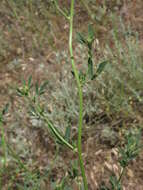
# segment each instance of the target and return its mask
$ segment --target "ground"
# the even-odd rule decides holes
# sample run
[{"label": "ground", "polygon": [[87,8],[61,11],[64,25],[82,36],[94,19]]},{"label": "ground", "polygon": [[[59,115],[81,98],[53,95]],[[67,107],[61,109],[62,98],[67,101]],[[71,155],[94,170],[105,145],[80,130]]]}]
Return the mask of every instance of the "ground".
[{"label": "ground", "polygon": [[[16,160],[15,155],[19,155],[21,161],[30,171],[41,174],[39,190],[51,189],[54,182],[59,183],[65,175],[67,176],[71,166],[76,159],[78,158],[65,148],[58,146],[45,128],[40,122],[29,116],[27,112],[27,105],[22,98],[17,95],[16,89],[21,86],[21,79],[27,79],[31,74],[34,84],[37,80],[39,84],[46,80],[49,80],[47,90],[42,100],[44,105],[46,103],[49,115],[56,126],[63,126],[61,131],[65,130],[67,123],[72,125],[72,139],[76,142],[77,132],[77,122],[78,110],[77,95],[71,73],[68,48],[68,36],[69,26],[65,18],[55,9],[54,4],[46,1],[33,2],[35,1],[23,2],[2,0],[0,3],[0,64],[1,68],[0,73],[0,109],[8,102],[10,102],[10,107],[5,119],[4,126],[6,141],[12,148],[14,152],[8,152],[8,159],[7,168],[3,174],[1,186],[3,190],[12,189],[22,189],[27,180],[24,168],[20,167]],[[108,183],[109,177],[113,171],[119,176],[121,166],[117,163],[118,157],[117,147],[121,145],[124,132],[136,128],[142,128],[143,123],[142,118],[143,114],[142,109],[142,84],[141,80],[142,75],[137,71],[132,74],[132,70],[125,65],[123,53],[127,51],[125,38],[123,36],[122,25],[130,27],[130,34],[127,34],[127,40],[131,46],[137,44],[137,53],[134,55],[129,47],[129,60],[142,63],[143,41],[143,4],[142,0],[132,1],[104,1],[91,2],[91,9],[95,14],[96,18],[92,19],[83,5],[77,2],[75,10],[76,14],[74,19],[74,50],[77,66],[80,70],[86,61],[87,51],[76,42],[76,32],[81,32],[86,33],[89,22],[93,25],[95,32],[94,54],[95,66],[102,60],[110,57],[113,61],[113,67],[107,66],[107,70],[97,81],[90,85],[84,86],[84,103],[85,107],[84,118],[84,128],[82,140],[83,144],[83,155],[88,183],[91,190],[98,189],[101,182]],[[138,157],[128,167],[125,176],[122,181],[124,190],[143,190],[143,151],[141,151]],[[74,190],[78,189],[76,181],[80,181],[80,172],[79,178],[74,181],[69,179]],[[60,7],[69,7],[70,2],[60,1]],[[122,96],[120,87],[123,83],[126,89]],[[118,40],[112,37],[114,31],[118,34],[119,38]],[[113,135],[106,137],[105,128]],[[65,121],[65,118],[69,118],[72,123]],[[142,70],[142,64],[138,65]],[[128,55],[125,60],[128,62]],[[32,182],[26,182],[30,184],[28,190]],[[2,160],[0,163],[2,167]]]}]

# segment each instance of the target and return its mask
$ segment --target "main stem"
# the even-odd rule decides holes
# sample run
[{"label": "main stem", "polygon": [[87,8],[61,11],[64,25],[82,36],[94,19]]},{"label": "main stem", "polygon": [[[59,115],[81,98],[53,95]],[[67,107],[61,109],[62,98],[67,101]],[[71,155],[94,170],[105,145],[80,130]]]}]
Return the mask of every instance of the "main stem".
[{"label": "main stem", "polygon": [[82,133],[83,117],[83,95],[82,88],[79,77],[78,72],[75,65],[73,54],[72,42],[73,34],[73,22],[74,8],[74,4],[75,0],[71,0],[70,18],[70,24],[69,41],[69,46],[70,56],[72,67],[75,77],[78,89],[79,97],[79,115],[78,132],[78,155],[80,167],[83,180],[84,185],[84,189],[87,190],[88,190],[87,182],[85,172],[82,156],[82,148],[81,143],[82,145],[81,140]]}]

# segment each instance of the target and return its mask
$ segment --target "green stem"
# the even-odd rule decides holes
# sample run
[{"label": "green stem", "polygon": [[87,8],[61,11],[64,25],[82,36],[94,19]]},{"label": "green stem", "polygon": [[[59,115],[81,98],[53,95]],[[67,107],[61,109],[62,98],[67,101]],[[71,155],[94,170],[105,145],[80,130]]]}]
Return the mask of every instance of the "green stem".
[{"label": "green stem", "polygon": [[[34,107],[36,112],[35,112],[37,115],[38,116],[45,122],[50,130],[57,139],[60,142],[65,145],[69,148],[74,152],[76,153],[77,151],[75,147],[67,141],[65,139],[55,126],[51,123],[45,114],[41,112],[41,108],[35,103],[34,102]],[[30,105],[33,105],[33,102],[29,96],[27,96],[26,95],[25,100],[28,100],[29,103],[30,101]]]},{"label": "green stem", "polygon": [[55,5],[57,9],[65,18],[69,20],[70,18],[59,6],[56,0],[54,0]]},{"label": "green stem", "polygon": [[73,22],[74,8],[74,4],[75,0],[71,0],[70,18],[70,24],[69,41],[69,48],[71,61],[72,67],[75,77],[78,89],[79,97],[79,108],[80,106],[79,115],[78,132],[78,154],[80,167],[83,180],[84,185],[84,189],[87,190],[88,190],[87,181],[86,177],[85,172],[82,156],[82,152],[81,139],[82,133],[83,117],[83,95],[82,88],[79,77],[77,69],[75,65],[73,54],[72,42],[73,34]]},{"label": "green stem", "polygon": [[42,118],[47,124],[49,128],[50,129],[57,139],[58,140],[69,148],[75,152],[76,152],[76,150],[74,146],[69,143],[69,142],[64,139],[64,138],[60,133],[53,125],[48,119],[46,116],[42,115],[39,115],[43,117]]}]

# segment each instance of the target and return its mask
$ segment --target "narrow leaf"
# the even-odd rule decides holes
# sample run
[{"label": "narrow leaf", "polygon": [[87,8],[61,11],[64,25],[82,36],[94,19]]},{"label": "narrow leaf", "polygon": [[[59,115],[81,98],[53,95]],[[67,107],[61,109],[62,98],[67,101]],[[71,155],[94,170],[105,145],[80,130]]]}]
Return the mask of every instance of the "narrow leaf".
[{"label": "narrow leaf", "polygon": [[23,86],[26,86],[26,80],[22,79],[22,82]]},{"label": "narrow leaf", "polygon": [[92,25],[90,25],[92,24],[88,25],[88,42],[92,42],[94,39],[94,31]]},{"label": "narrow leaf", "polygon": [[97,69],[96,72],[98,75],[103,71],[105,67],[108,62],[107,60],[105,61],[104,61],[99,64]]},{"label": "narrow leaf", "polygon": [[30,75],[28,81],[28,87],[31,88],[32,76],[33,75]]},{"label": "narrow leaf", "polygon": [[10,103],[7,103],[2,111],[2,113],[3,115],[7,113],[8,112],[9,104]]},{"label": "narrow leaf", "polygon": [[39,95],[39,87],[38,82],[36,82],[35,87],[36,96],[37,95]]},{"label": "narrow leaf", "polygon": [[62,135],[57,128],[55,128],[51,122],[45,117],[43,118],[48,125],[49,128],[56,138],[57,138],[58,142],[59,142],[65,145],[70,148],[70,149],[75,150],[75,149],[70,143],[66,141]]},{"label": "narrow leaf", "polygon": [[17,95],[21,97],[22,96],[24,95],[22,91],[22,89],[21,91],[18,87],[17,90]]},{"label": "narrow leaf", "polygon": [[69,126],[71,125],[67,126],[65,133],[64,139],[68,142],[70,141],[71,130],[71,126]]},{"label": "narrow leaf", "polygon": [[40,87],[39,93],[41,96],[44,92],[45,94],[45,89],[48,83],[48,81],[45,81]]},{"label": "narrow leaf", "polygon": [[77,33],[77,41],[82,44],[87,44],[87,41],[83,34],[79,33]]}]

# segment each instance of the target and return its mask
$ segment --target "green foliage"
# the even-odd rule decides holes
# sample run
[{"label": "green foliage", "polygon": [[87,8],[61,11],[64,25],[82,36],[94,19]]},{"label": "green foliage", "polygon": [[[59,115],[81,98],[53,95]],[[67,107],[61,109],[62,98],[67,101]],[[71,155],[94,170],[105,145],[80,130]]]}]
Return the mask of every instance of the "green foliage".
[{"label": "green foliage", "polygon": [[[93,54],[92,56],[93,52],[92,54],[93,48],[93,44],[95,37],[95,33],[93,28],[91,24],[89,25],[88,26],[88,33],[87,37],[84,35],[80,33],[77,33],[77,41],[82,45],[86,47],[88,52],[88,71],[83,75],[82,73],[82,76],[84,76],[84,82],[86,78],[87,75],[91,80],[92,80],[96,78],[103,71],[105,67],[108,62],[109,61],[104,61],[99,64],[97,69],[98,70],[94,71]],[[79,75],[81,76],[81,70]]]},{"label": "green foliage", "polygon": [[[77,80],[77,87],[69,74],[66,79],[62,80],[57,88],[53,85],[54,92],[48,92],[50,97],[45,96],[47,87],[51,81],[46,81],[40,84],[37,82],[33,84],[31,75],[26,82],[24,79],[21,87],[17,89],[17,94],[25,100],[25,104],[28,108],[30,115],[42,122],[42,128],[46,129],[50,132],[58,147],[66,147],[73,151],[74,154],[79,157],[79,162],[71,163],[70,170],[68,167],[68,177],[66,176],[52,184],[53,190],[71,190],[71,181],[79,177],[79,163],[80,165],[81,173],[86,184],[81,151],[79,151],[81,147],[82,125],[83,119],[87,114],[90,123],[83,121],[92,128],[91,123],[97,123],[92,118],[96,120],[95,115],[100,117],[100,113],[104,113],[111,118],[118,118],[124,121],[123,116],[129,118],[136,118],[136,106],[142,107],[142,73],[143,69],[142,64],[142,59],[139,53],[138,39],[135,39],[135,44],[131,39],[131,33],[123,32],[123,44],[118,35],[118,30],[113,30],[113,40],[115,44],[115,48],[111,49],[107,46],[100,51],[100,58],[95,59],[93,52],[93,45],[95,37],[95,32],[93,27],[90,23],[87,34],[77,33],[77,41],[81,44],[81,49],[85,48],[85,52],[81,54],[81,58],[77,57],[77,62],[83,62],[83,66],[87,71],[78,70],[77,74],[73,68],[73,74]],[[18,27],[11,26],[9,29],[15,35],[13,39],[24,34],[33,34],[31,38],[32,48],[26,49],[27,52],[33,53],[33,47],[37,50],[36,54],[42,51],[47,42],[47,33],[53,32],[49,27],[49,3],[41,0],[37,1],[11,0],[13,1],[6,1],[10,11],[7,13],[12,23],[16,23]],[[2,162],[5,170],[7,161],[7,154],[15,161],[17,170],[13,172],[8,185],[8,189],[35,190],[43,189],[40,185],[41,180],[40,175],[45,175],[35,171],[31,172],[26,163],[27,158],[20,157],[19,154],[15,153],[14,148],[6,144],[5,133],[3,124],[5,115],[8,109],[8,103],[0,113],[0,121],[2,153]],[[101,190],[122,190],[121,182],[125,169],[129,165],[131,160],[135,159],[138,155],[141,148],[140,142],[141,134],[130,134],[126,136],[126,142],[122,148],[119,148],[120,157],[119,162],[123,169],[119,178],[112,176],[109,181],[110,187],[102,187]],[[58,10],[68,21],[72,18],[67,11],[59,7],[58,1],[54,1]],[[6,55],[2,49],[9,53],[9,47],[1,35],[2,53],[5,59]],[[76,129],[76,136],[79,132],[78,140],[79,150],[77,148],[77,141],[72,140],[73,125]],[[74,65],[74,56],[69,56],[66,51],[66,63],[71,58],[72,65]],[[82,89],[84,93],[84,110],[82,110]],[[78,114],[80,110],[79,124],[79,128],[76,128]],[[86,61],[86,66],[82,58],[87,54]],[[104,15],[106,11],[104,6],[101,11]],[[63,68],[67,73],[71,68]],[[50,103],[53,109],[47,110]],[[4,169],[0,176],[5,177]],[[103,16],[96,19],[100,22]],[[78,100],[78,91],[81,96]],[[95,63],[98,63],[95,70]],[[80,108],[77,106],[80,101]],[[27,40],[26,35],[23,40]],[[17,31],[17,28],[22,30]],[[103,73],[102,77],[99,76]],[[20,43],[21,46],[21,38]]]},{"label": "green foliage", "polygon": [[122,190],[121,185],[116,176],[111,176],[110,180],[111,188],[113,190]]},{"label": "green foliage", "polygon": [[85,45],[87,45],[87,40],[83,34],[79,33],[77,33],[77,40],[80,44]]},{"label": "green foliage", "polygon": [[37,96],[40,96],[45,93],[46,87],[48,83],[48,81],[45,81],[44,83],[39,86],[37,82],[36,81],[35,87],[35,91]]},{"label": "green foliage", "polygon": [[[1,159],[2,165],[4,169],[6,167],[7,157],[7,146],[5,136],[4,125],[3,127],[4,119],[4,115],[8,112],[9,104],[7,103],[0,113],[0,137],[1,141],[0,145],[2,145],[3,153],[3,155]],[[3,170],[2,171],[3,173]]]},{"label": "green foliage", "polygon": [[92,80],[94,77],[93,63],[92,56],[92,45],[94,41],[94,31],[92,25],[89,25],[88,28],[88,33],[87,37],[80,33],[77,33],[77,41],[87,48],[88,52],[88,69],[87,73],[89,78]]},{"label": "green foliage", "polygon": [[116,173],[114,176],[111,176],[109,181],[111,186],[110,188],[105,186],[101,186],[100,190],[122,190],[121,181],[125,172],[126,167],[130,164],[130,162],[138,156],[140,152],[142,147],[141,142],[141,132],[142,131],[138,130],[134,133],[129,132],[131,133],[126,134],[125,139],[125,143],[124,147],[120,148],[119,149],[119,153],[120,157],[118,162],[119,162],[122,169],[121,173],[120,174],[119,178],[116,177]]},{"label": "green foliage", "polygon": [[89,25],[88,26],[88,33],[87,42],[89,43],[89,47],[93,42],[95,37],[95,33],[93,28],[91,24]]},{"label": "green foliage", "polygon": [[104,61],[100,63],[99,62],[98,67],[96,71],[96,73],[97,77],[100,73],[102,73],[105,67],[108,62],[109,61]]},{"label": "green foliage", "polygon": [[0,123],[3,123],[4,119],[4,116],[8,111],[10,104],[8,102],[4,107],[0,113]]},{"label": "green foliage", "polygon": [[[33,116],[44,121],[47,125],[48,129],[50,129],[50,130],[54,136],[57,140],[57,142],[61,144],[61,145],[65,145],[70,148],[70,149],[75,150],[74,146],[73,146],[66,140],[68,136],[67,135],[66,133],[64,138],[63,136],[59,130],[52,124],[45,114],[45,112],[44,107],[40,104],[39,100],[38,96],[39,97],[45,93],[45,89],[47,85],[47,81],[46,81],[40,85],[40,88],[37,82],[35,85],[36,86],[32,86],[35,88],[35,94],[33,98],[32,87],[31,83],[32,81],[31,75],[28,80],[28,84],[27,85],[25,80],[23,81],[23,85],[19,90],[19,88],[17,89],[18,95],[25,97],[28,101],[30,106],[30,110],[29,113]],[[66,132],[67,134],[68,132],[68,131]]]},{"label": "green foliage", "polygon": [[76,159],[75,161],[71,162],[71,168],[72,169],[68,170],[68,174],[71,179],[76,179],[74,178],[78,177],[79,173],[78,168],[78,162]]},{"label": "green foliage", "polygon": [[51,185],[53,190],[72,190],[71,187],[67,186],[66,184],[66,180],[67,179],[63,178],[60,183],[57,184],[56,182],[52,183],[52,185]]},{"label": "green foliage", "polygon": [[119,148],[119,152],[121,156],[120,160],[119,161],[120,165],[124,168],[127,167],[130,162],[131,161],[137,157],[138,156],[141,149],[142,148],[141,143],[141,132],[139,131],[138,133],[133,134],[130,132],[131,133],[127,134],[125,138],[126,138],[125,146],[123,148]]},{"label": "green foliage", "polygon": [[111,188],[105,187],[107,186],[103,186],[99,189],[102,190],[122,190],[121,184],[119,182],[116,176],[111,176],[109,181]]},{"label": "green foliage", "polygon": [[17,88],[17,94],[20,96],[27,96],[28,97],[30,93],[30,90],[32,86],[31,81],[32,83],[32,76],[29,76],[27,84],[26,85],[26,80],[23,80],[23,83],[21,88]]},{"label": "green foliage", "polygon": [[70,141],[71,133],[71,125],[68,125],[65,131],[64,139],[68,142]]}]

